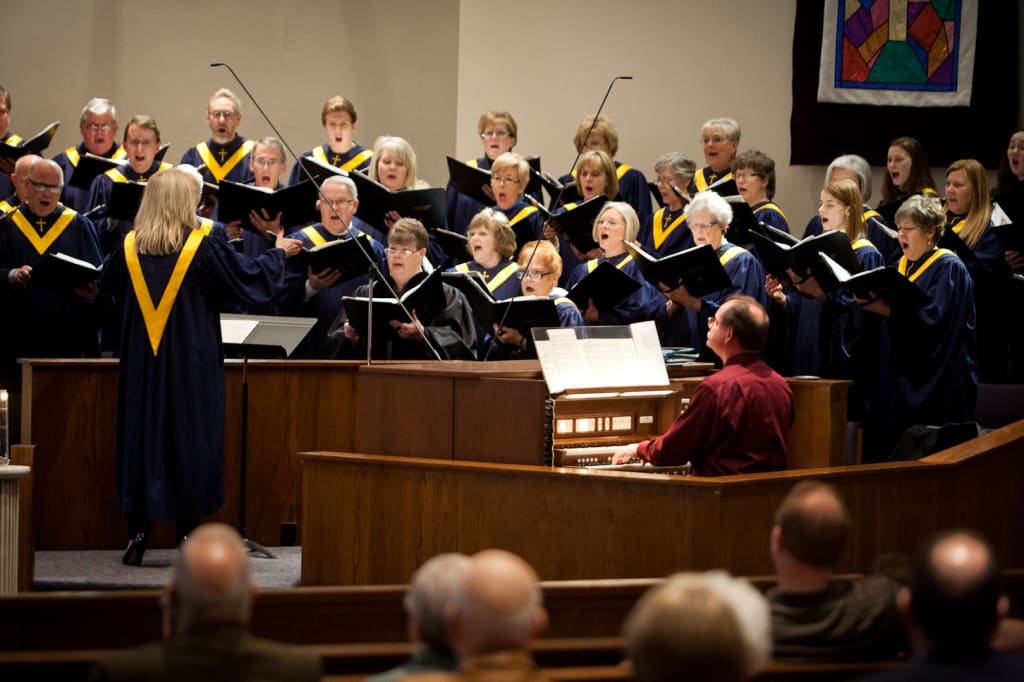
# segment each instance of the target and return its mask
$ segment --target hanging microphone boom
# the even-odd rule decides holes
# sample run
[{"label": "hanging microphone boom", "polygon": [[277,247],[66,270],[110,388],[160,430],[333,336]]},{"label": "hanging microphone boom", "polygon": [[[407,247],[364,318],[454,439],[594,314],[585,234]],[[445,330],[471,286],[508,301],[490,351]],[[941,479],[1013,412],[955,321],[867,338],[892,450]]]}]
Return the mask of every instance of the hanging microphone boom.
[{"label": "hanging microphone boom", "polygon": [[[569,170],[569,175],[574,170],[585,148],[586,142],[589,138],[602,112],[606,102],[615,83],[619,80],[633,80],[633,75],[621,75],[613,77],[595,114],[587,133],[583,138],[583,142]],[[525,270],[528,271],[536,254],[540,242],[538,238],[525,265]],[[567,183],[561,187],[552,204],[552,210],[559,205],[563,194],[570,183]],[[497,327],[502,327],[510,310],[511,304],[507,304]],[[524,191],[524,197],[528,196]]]},{"label": "hanging microphone boom", "polygon": [[[341,218],[332,202],[327,198],[309,171],[302,166],[298,157],[257,100],[231,66],[226,63],[211,63],[210,68],[225,67],[256,107],[261,115],[294,160],[306,174],[307,178],[312,181],[322,204],[328,206],[336,218]],[[365,245],[352,234],[353,239],[371,268],[379,275],[378,281],[382,282],[387,289],[390,296],[398,301],[398,304],[410,320],[414,320],[412,314],[407,308],[391,285],[381,272],[375,259],[366,249]],[[425,344],[437,360],[441,360],[440,354],[426,333],[421,329],[421,336]],[[370,287],[374,286],[371,279]],[[372,343],[368,339],[368,346]]]}]

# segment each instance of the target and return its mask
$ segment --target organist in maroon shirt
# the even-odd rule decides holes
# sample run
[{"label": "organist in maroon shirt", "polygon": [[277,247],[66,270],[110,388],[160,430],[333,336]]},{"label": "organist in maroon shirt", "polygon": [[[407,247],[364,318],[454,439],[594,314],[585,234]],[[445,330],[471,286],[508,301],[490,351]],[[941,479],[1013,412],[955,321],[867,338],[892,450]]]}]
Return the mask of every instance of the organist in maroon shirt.
[{"label": "organist in maroon shirt", "polygon": [[786,438],[793,420],[792,394],[788,383],[758,357],[768,335],[769,318],[763,307],[748,296],[735,296],[728,299],[708,321],[707,345],[724,361],[723,369],[707,378],[697,386],[688,407],[674,422],[667,432],[656,438],[627,446],[614,456],[613,464],[623,464],[636,457],[658,466],[676,466],[691,462],[693,475],[709,476],[782,470],[786,468]]}]

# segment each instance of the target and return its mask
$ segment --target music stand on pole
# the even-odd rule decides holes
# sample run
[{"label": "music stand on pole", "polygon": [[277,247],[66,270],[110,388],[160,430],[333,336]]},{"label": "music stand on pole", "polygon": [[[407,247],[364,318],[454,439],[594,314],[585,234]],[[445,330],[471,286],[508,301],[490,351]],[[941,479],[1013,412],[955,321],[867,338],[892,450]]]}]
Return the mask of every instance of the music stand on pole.
[{"label": "music stand on pole", "polygon": [[248,393],[247,368],[248,359],[283,359],[290,356],[317,321],[313,318],[228,314],[221,314],[221,330],[225,357],[242,359],[239,510],[239,532],[246,547],[251,554],[257,554],[273,559],[278,558],[270,550],[248,538],[246,530]]}]

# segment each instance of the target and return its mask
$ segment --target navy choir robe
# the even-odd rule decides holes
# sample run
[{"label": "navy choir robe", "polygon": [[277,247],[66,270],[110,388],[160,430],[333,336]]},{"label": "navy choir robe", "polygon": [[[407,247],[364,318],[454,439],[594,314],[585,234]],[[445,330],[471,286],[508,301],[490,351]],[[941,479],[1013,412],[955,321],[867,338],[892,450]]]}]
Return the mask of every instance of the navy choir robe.
[{"label": "navy choir robe", "polygon": [[[891,228],[877,211],[865,204],[863,208],[863,217],[865,237],[880,251],[887,265],[895,265],[902,256],[902,251],[895,230]],[[803,237],[813,236],[822,233],[822,225],[820,216],[814,215],[807,224]]]},{"label": "navy choir robe", "polygon": [[646,252],[657,257],[662,257],[683,251],[695,245],[692,233],[686,222],[685,211],[672,212],[666,206],[657,210],[649,221],[643,224],[637,239]]},{"label": "navy choir robe", "polygon": [[[982,383],[1001,383],[1007,381],[1011,361],[1010,352],[1012,329],[1017,323],[1012,314],[1007,314],[1009,301],[1019,300],[1020,283],[1013,280],[1011,270],[1005,259],[1005,247],[992,228],[991,222],[981,234],[970,255],[964,255],[964,261],[973,279],[977,322],[977,333],[979,376]],[[946,229],[959,235],[963,225],[959,216],[948,215]]]},{"label": "navy choir robe", "polygon": [[215,184],[224,179],[240,183],[252,183],[253,175],[250,168],[249,156],[256,143],[237,134],[234,140],[224,145],[219,144],[210,139],[188,149],[181,158],[181,164],[189,164],[202,169],[204,180]]},{"label": "navy choir robe", "polygon": [[893,370],[899,410],[889,418],[902,428],[917,424],[940,424],[973,421],[978,381],[973,283],[966,267],[956,255],[944,249],[937,249],[925,255],[913,265],[902,257],[897,267],[928,296],[930,302],[920,308],[904,310],[894,309],[889,318]]},{"label": "navy choir robe", "polygon": [[450,270],[456,272],[477,272],[482,274],[488,288],[495,300],[502,300],[521,295],[520,280],[517,275],[518,267],[515,262],[506,259],[499,262],[495,267],[487,268],[472,260],[458,264]]},{"label": "navy choir robe", "polygon": [[781,209],[777,205],[770,201],[763,201],[751,207],[757,222],[769,226],[787,233],[791,232],[790,231],[787,218]]},{"label": "navy choir robe", "polygon": [[[272,300],[284,286],[284,251],[273,250],[254,260],[236,252],[231,245],[195,230],[177,254],[137,256],[145,289],[135,288],[125,253],[130,247],[134,254],[134,232],[107,258],[102,287],[117,299],[123,312],[117,432],[117,490],[122,512],[153,520],[196,521],[222,507],[224,496],[224,423],[225,387],[219,313],[229,306]],[[146,316],[139,304],[157,307],[173,280],[181,283],[168,314],[155,353],[151,339],[159,312]],[[194,255],[184,272],[174,272],[191,243],[195,245]]]},{"label": "navy choir robe", "polygon": [[589,324],[604,325],[617,325],[650,320],[658,321],[664,318],[666,302],[664,295],[644,278],[631,255],[629,253],[609,258],[594,259],[578,264],[569,277],[568,284],[569,289],[597,267],[601,263],[607,261],[640,283],[641,287],[612,309],[600,310],[598,320]]},{"label": "navy choir robe", "polygon": [[[61,167],[63,173],[64,187],[61,197],[61,203],[79,212],[85,212],[94,207],[89,203],[90,195],[90,189],[81,189],[71,186],[70,181],[81,157],[88,153],[83,142],[77,145],[69,147],[52,159]],[[126,153],[123,147],[115,143],[103,156],[112,159],[120,161],[126,159]]]},{"label": "navy choir robe", "polygon": [[[530,235],[530,240],[541,239],[543,234],[544,219],[538,208],[519,198],[508,210],[493,205],[493,209],[502,213],[508,218],[510,224],[516,232],[523,231]],[[516,240],[522,244],[523,240]],[[524,231],[523,224],[527,227]]]},{"label": "navy choir robe", "polygon": [[706,166],[697,170],[689,187],[691,195],[697,192],[706,190],[712,184],[720,180],[733,179],[733,174],[729,169],[722,172],[716,172],[710,166]]},{"label": "navy choir robe", "polygon": [[706,347],[707,325],[708,318],[712,317],[729,296],[739,294],[751,296],[767,308],[767,299],[764,286],[765,282],[765,273],[759,260],[747,250],[723,240],[716,252],[732,284],[729,288],[714,292],[701,299],[701,307],[699,311],[687,309],[678,311],[670,320],[663,335],[664,345],[687,346],[697,350],[702,360],[719,363],[717,356]]},{"label": "navy choir robe", "polygon": [[[474,318],[467,300],[461,292],[447,284],[443,284],[445,303],[443,309],[428,319],[416,315],[424,327],[424,333],[442,359],[477,359],[477,341]],[[436,359],[424,341],[395,338],[391,343],[378,339],[373,340],[373,357],[383,359]],[[335,358],[366,358],[366,339],[362,338],[357,346],[352,346],[343,338],[343,326],[347,318],[343,309],[328,331],[328,356]],[[373,297],[390,297],[398,290],[396,285],[389,275],[387,284],[378,280],[373,286]],[[407,283],[407,289],[414,287],[428,274],[420,272]],[[358,287],[355,296],[366,297],[370,293],[369,284]]]},{"label": "navy choir robe", "polygon": [[0,344],[4,352],[4,364],[8,371],[17,357],[77,357],[98,355],[98,303],[85,303],[70,292],[56,292],[30,283],[23,287],[12,287],[8,281],[9,271],[26,265],[34,267],[49,253],[60,253],[98,265],[103,261],[91,222],[71,209],[58,204],[50,216],[36,217],[25,203],[0,222],[0,308],[5,325]]},{"label": "navy choir robe", "polygon": [[[327,331],[342,309],[342,296],[354,295],[356,290],[369,281],[369,263],[354,276],[340,280],[332,286],[313,294],[307,298],[306,283],[308,275],[308,267],[300,257],[289,263],[287,274],[287,294],[280,306],[281,314],[316,318],[317,322],[295,352],[294,357],[313,358],[327,358]],[[332,241],[351,238],[332,234],[319,222],[292,233],[288,237],[302,241],[305,248],[312,248]],[[371,236],[370,255],[382,273],[388,273],[384,246]],[[364,232],[352,224],[348,233],[358,237]]]},{"label": "navy choir robe", "polygon": [[[110,170],[94,179],[90,189],[88,204],[92,207],[98,207],[108,202],[114,183],[131,181],[144,183],[155,173],[172,167],[170,163],[156,162],[144,173],[137,173],[127,162],[116,168]],[[132,221],[108,218],[106,208],[100,208],[93,214],[92,219],[95,223],[101,248],[105,254],[109,254],[132,228]]]},{"label": "navy choir robe", "polygon": [[[314,158],[322,163],[330,165],[345,171],[356,170],[369,175],[373,151],[356,143],[348,152],[341,154],[332,151],[326,143],[302,154],[303,158]],[[302,170],[300,164],[296,162],[289,176],[288,184],[292,185],[308,178]]]}]

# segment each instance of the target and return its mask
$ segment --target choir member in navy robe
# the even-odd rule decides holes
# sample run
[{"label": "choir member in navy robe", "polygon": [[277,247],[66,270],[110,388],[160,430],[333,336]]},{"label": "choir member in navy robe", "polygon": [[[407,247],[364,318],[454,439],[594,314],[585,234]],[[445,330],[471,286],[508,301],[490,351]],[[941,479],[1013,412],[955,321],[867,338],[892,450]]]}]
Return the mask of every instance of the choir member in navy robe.
[{"label": "choir member in navy robe", "polygon": [[[0,85],[0,143],[15,146],[19,145],[22,141],[22,137],[9,131],[11,104],[11,98],[7,89]],[[14,195],[14,186],[10,177],[6,174],[0,172],[0,198],[6,198]]]},{"label": "choir member in navy robe", "polygon": [[[614,160],[614,170],[618,188],[618,193],[609,198],[627,202],[633,207],[642,224],[646,223],[652,214],[651,194],[644,174],[639,170],[627,164]],[[602,115],[595,120],[592,115],[583,119],[577,128],[573,141],[578,154],[587,151],[604,151],[611,159],[615,159],[619,146],[619,138],[615,124],[612,120]],[[577,178],[578,165],[570,174],[560,178],[560,182],[567,184]]]},{"label": "choir member in navy robe", "polygon": [[89,204],[89,188],[81,189],[71,185],[70,180],[81,158],[87,153],[120,161],[126,159],[127,155],[124,147],[117,143],[118,122],[115,107],[109,100],[102,98],[92,98],[83,107],[80,117],[80,130],[82,142],[67,148],[52,159],[61,167],[66,180],[61,200],[63,204],[79,212],[85,212],[92,208]]},{"label": "choir member in navy robe", "polygon": [[974,286],[968,269],[953,252],[936,246],[943,232],[945,216],[938,198],[919,195],[910,198],[898,209],[896,217],[903,256],[896,267],[928,296],[929,302],[917,308],[892,308],[883,300],[864,301],[864,309],[887,319],[890,333],[894,405],[886,417],[885,431],[873,440],[876,444],[870,450],[865,446],[864,457],[869,460],[885,459],[905,428],[917,424],[939,425],[974,421],[978,379],[975,330]]},{"label": "choir member in navy robe", "polygon": [[[513,116],[508,111],[488,111],[481,115],[477,127],[477,132],[482,142],[484,155],[466,162],[468,165],[485,170],[491,170],[492,162],[501,155],[512,150],[516,143],[518,127]],[[446,189],[446,215],[449,230],[465,235],[472,218],[485,206],[477,201],[458,192],[450,182]]]},{"label": "choir member in navy robe", "polygon": [[[351,101],[339,94],[326,100],[321,110],[321,122],[327,137],[327,142],[303,153],[302,157],[311,157],[322,163],[336,167],[346,172],[355,170],[365,173],[369,172],[373,151],[356,143],[353,138],[358,126],[358,118],[356,110]],[[296,163],[289,178],[290,186],[308,178],[303,173],[300,164]]]},{"label": "choir member in navy robe", "polygon": [[[209,98],[208,105],[207,122],[212,135],[207,141],[199,143],[185,152],[181,159],[181,164],[188,164],[201,169],[205,180],[215,184],[224,179],[244,184],[253,180],[247,158],[255,144],[237,133],[237,129],[242,117],[240,100],[234,92],[226,88],[220,88]],[[203,208],[203,214],[208,216],[213,206]]]},{"label": "choir member in navy robe", "polygon": [[[502,300],[516,296],[520,291],[520,284],[517,277],[518,265],[510,259],[516,253],[516,236],[505,214],[495,209],[483,208],[472,220],[469,227],[467,246],[471,259],[457,264],[449,270],[456,272],[477,272],[482,276],[490,293],[495,300]],[[491,338],[491,330],[484,328],[477,324],[477,335],[481,349],[487,347]],[[495,177],[505,177],[504,170]]]},{"label": "choir member in navy robe", "polygon": [[538,207],[524,200],[524,194],[530,178],[530,168],[528,162],[519,154],[512,152],[506,152],[495,159],[492,165],[491,189],[495,202],[493,208],[506,216],[515,236],[512,251],[507,255],[512,256],[516,252],[515,245],[542,237],[543,232],[543,217]]},{"label": "choir member in navy robe", "polygon": [[639,220],[631,205],[625,202],[608,202],[597,216],[593,230],[593,238],[598,244],[601,255],[576,266],[568,281],[567,290],[583,279],[603,262],[608,262],[640,283],[640,288],[611,309],[598,309],[592,300],[581,310],[585,323],[592,325],[616,325],[651,320],[657,321],[665,317],[666,300],[664,296],[641,275],[639,267],[625,247],[625,241],[635,241],[639,228]]},{"label": "choir member in navy robe", "polygon": [[[773,320],[779,320],[785,333],[782,351],[776,357],[783,363],[775,368],[787,376],[807,375],[855,381],[848,399],[850,421],[864,421],[865,404],[883,385],[888,391],[891,370],[888,355],[878,350],[889,346],[880,319],[861,310],[846,290],[825,292],[810,272],[797,273],[790,269],[789,274],[796,290],[784,290],[780,282],[771,275],[767,277],[766,290],[771,299]],[[862,272],[885,265],[881,254],[865,237],[861,211],[862,199],[855,181],[843,178],[832,182],[821,190],[818,214],[826,231],[843,230],[849,239]]]},{"label": "choir member in navy robe", "polygon": [[932,196],[938,196],[932,176],[926,151],[921,143],[913,137],[901,137],[892,141],[887,149],[886,172],[883,179],[881,206],[904,201],[911,196],[922,193]]},{"label": "choir member in navy robe", "polygon": [[[403,138],[394,136],[379,136],[374,143],[370,177],[392,191],[427,188],[429,183],[417,177],[417,163],[415,151],[409,142]],[[443,267],[447,260],[447,253],[433,235],[428,236],[428,262],[434,268]],[[384,219],[384,226],[379,226],[387,234],[393,225],[401,216],[397,212],[391,211]]]},{"label": "choir member in navy robe", "polygon": [[484,208],[470,222],[467,246],[471,259],[457,264],[450,270],[456,272],[477,272],[481,274],[492,296],[497,300],[513,297],[519,294],[520,286],[517,277],[518,265],[510,259],[516,250],[515,234],[506,215],[494,209]]},{"label": "choir member in navy robe", "polygon": [[[392,340],[373,339],[372,356],[384,359],[476,359],[477,343],[474,320],[467,300],[461,292],[447,284],[442,284],[444,302],[440,310],[410,310],[413,320],[409,322],[395,319],[388,322],[398,337]],[[424,269],[428,240],[427,231],[419,221],[411,218],[400,218],[389,228],[386,255],[389,274],[385,281],[378,280],[372,283],[374,298],[400,296],[423,281],[428,276]],[[349,322],[343,309],[329,331],[329,356],[334,357],[366,357],[366,340]],[[357,288],[356,296],[365,297],[370,294],[370,284]]]},{"label": "choir member in navy robe", "polygon": [[763,306],[766,302],[764,270],[757,258],[744,248],[729,243],[725,235],[733,216],[731,207],[725,199],[712,191],[706,190],[695,195],[687,210],[687,221],[693,233],[696,245],[709,244],[714,249],[732,284],[729,288],[698,298],[690,294],[682,284],[667,293],[669,300],[666,311],[670,321],[666,326],[666,345],[680,345],[695,348],[703,359],[716,362],[716,357],[706,346],[708,320],[729,296],[740,294],[750,296]]},{"label": "choir member in navy robe", "polygon": [[993,211],[986,172],[981,163],[973,159],[963,159],[952,162],[947,171],[945,185],[946,203],[946,229],[955,234],[968,250],[958,252],[973,277],[976,310],[979,376],[983,383],[1005,383],[1010,363],[1009,351],[1011,322],[1007,303],[1018,295],[1019,282],[1014,282],[1004,245],[993,229]]},{"label": "choir member in navy robe", "polygon": [[157,171],[171,168],[170,164],[157,161],[156,155],[160,147],[160,132],[156,121],[147,115],[135,115],[129,120],[124,133],[123,146],[128,154],[127,161],[119,167],[110,170],[94,179],[90,189],[89,206],[96,209],[93,213],[93,220],[96,222],[100,244],[105,254],[110,252],[132,228],[132,221],[108,218],[105,206],[109,200],[114,183],[133,181],[144,183]]},{"label": "choir member in navy robe", "polygon": [[[316,273],[301,259],[295,259],[288,267],[288,294],[281,307],[282,314],[316,318],[317,322],[294,353],[294,357],[327,358],[327,331],[342,310],[341,296],[353,295],[357,288],[369,282],[370,260],[355,273],[344,273],[332,268]],[[355,225],[354,215],[358,207],[358,195],[356,185],[349,177],[331,176],[321,184],[321,196],[316,203],[321,217],[320,222],[303,228],[289,236],[302,242],[305,248],[311,248],[335,241],[362,237],[365,233]],[[367,255],[382,273],[386,272],[386,258],[383,244],[371,237],[365,243],[367,247]]]},{"label": "choir member in navy robe", "polygon": [[774,160],[759,150],[748,150],[738,155],[733,162],[733,175],[739,193],[750,207],[758,223],[789,233],[790,231],[787,219],[782,210],[772,201],[775,194],[776,181]]},{"label": "choir member in navy robe", "polygon": [[106,261],[102,285],[120,304],[123,312],[117,429],[117,492],[120,506],[127,518],[131,540],[123,557],[124,564],[141,565],[152,520],[175,521],[179,540],[204,517],[220,508],[224,500],[224,376],[219,313],[227,304],[271,300],[284,285],[285,255],[301,251],[299,243],[279,236],[278,247],[255,260],[236,252],[230,245],[194,229],[196,208],[202,195],[195,174],[178,168],[157,173],[148,184],[135,226]]},{"label": "choir member in navy robe", "polygon": [[638,240],[646,252],[657,257],[663,257],[689,248],[694,245],[692,233],[686,223],[685,209],[691,198],[688,189],[692,181],[697,165],[681,153],[672,152],[659,157],[655,164],[658,190],[664,205],[656,211],[649,222],[641,226]]},{"label": "choir member in navy robe", "polygon": [[[284,145],[276,137],[268,136],[255,143],[248,159],[248,163],[253,179],[250,185],[272,192],[283,187],[280,178],[287,169],[287,165]],[[243,230],[241,220],[233,221],[224,225],[231,239],[242,238],[242,251],[252,257],[256,257],[273,246],[273,238],[281,228],[280,215],[270,216],[263,210],[263,216],[251,210],[249,218],[250,222],[268,236],[262,236],[251,230]],[[218,209],[214,207],[211,217],[216,220],[218,216]]]},{"label": "choir member in navy robe", "polygon": [[68,291],[58,291],[35,284],[32,277],[33,268],[48,254],[60,253],[99,266],[103,260],[89,220],[58,202],[64,179],[59,166],[51,160],[38,158],[27,172],[26,199],[0,223],[0,304],[3,308],[5,356],[3,360],[4,373],[15,382],[4,386],[17,385],[21,373],[11,371],[18,357],[86,357],[98,355],[97,288],[95,282]]},{"label": "choir member in navy robe", "polygon": [[[575,303],[566,296],[565,290],[556,286],[561,273],[562,263],[557,251],[548,240],[540,240],[526,243],[519,252],[517,279],[521,286],[521,296],[548,297],[554,301],[560,327],[582,327],[585,323]],[[513,359],[529,359],[538,357],[531,333],[524,335],[514,328],[500,327],[495,323],[483,360]]]},{"label": "choir member in navy robe", "polygon": [[706,165],[696,171],[690,190],[691,194],[705,190],[713,183],[732,178],[732,164],[736,156],[741,136],[741,131],[738,122],[731,118],[713,118],[702,124],[700,140]]},{"label": "choir member in navy robe", "polygon": [[[857,183],[864,200],[863,217],[866,238],[882,253],[887,265],[894,265],[902,255],[896,233],[886,222],[882,216],[868,205],[872,190],[872,173],[869,163],[862,157],[852,153],[835,158],[826,169],[824,185],[836,179],[845,178],[850,179]],[[822,234],[822,227],[820,217],[816,214],[806,225],[803,237]]]},{"label": "choir member in navy robe", "polygon": [[[600,150],[587,150],[580,155],[574,170],[576,191],[580,201],[567,203],[555,211],[556,216],[562,212],[572,210],[580,204],[603,195],[609,201],[620,195],[616,169],[611,156]],[[551,224],[546,224],[543,229],[543,235],[555,244],[563,261],[563,274],[560,284],[567,287],[568,280],[579,265],[585,261],[601,258],[601,249],[594,249],[588,253],[580,253],[568,238],[562,238]]]}]

